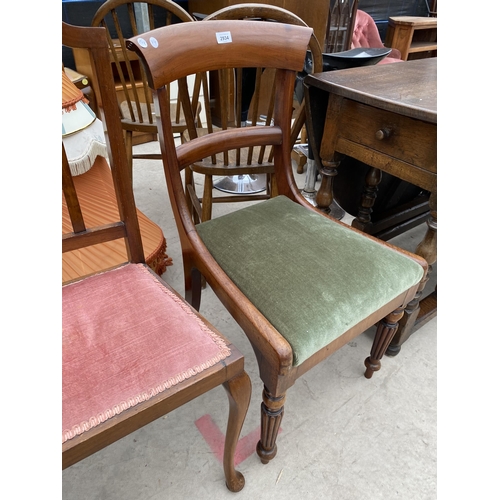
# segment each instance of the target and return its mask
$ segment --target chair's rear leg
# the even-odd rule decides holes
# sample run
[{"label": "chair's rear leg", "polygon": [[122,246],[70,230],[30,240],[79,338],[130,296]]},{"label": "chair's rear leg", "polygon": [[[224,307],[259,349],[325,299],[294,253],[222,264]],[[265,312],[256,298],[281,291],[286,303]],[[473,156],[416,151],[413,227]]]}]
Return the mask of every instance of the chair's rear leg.
[{"label": "chair's rear leg", "polygon": [[244,477],[240,472],[235,470],[234,459],[237,444],[246,414],[249,406],[251,393],[251,384],[249,376],[243,371],[242,373],[223,384],[228,396],[229,404],[229,416],[225,442],[223,462],[227,488],[233,492],[238,492],[244,487],[245,481]]},{"label": "chair's rear leg", "polygon": [[277,450],[276,441],[280,426],[283,417],[286,394],[274,396],[264,386],[263,395],[263,401],[261,405],[261,438],[257,445],[256,451],[260,458],[262,463],[266,464],[276,456]]},{"label": "chair's rear leg", "polygon": [[188,206],[189,211],[196,225],[199,221],[195,220],[195,211],[191,199],[191,195],[190,195],[188,186],[192,186],[194,190],[195,189],[193,177],[193,172],[189,166],[184,169],[185,179],[185,193],[186,199]]},{"label": "chair's rear leg", "polygon": [[374,372],[379,370],[381,366],[380,361],[397,331],[399,325],[398,321],[402,318],[404,311],[403,307],[400,307],[387,316],[379,322],[370,355],[365,361],[366,370],[364,375],[367,379],[371,378]]},{"label": "chair's rear leg", "polygon": [[199,311],[201,303],[201,294],[202,276],[200,272],[192,263],[188,258],[183,257],[185,296],[186,301],[195,309]]},{"label": "chair's rear leg", "polygon": [[212,216],[212,211],[213,185],[213,177],[209,173],[205,175],[204,189],[202,201],[202,222],[206,221],[211,220]]},{"label": "chair's rear leg", "polygon": [[275,197],[279,195],[278,188],[276,178],[274,173],[272,174],[267,174],[268,176],[268,184],[269,186],[268,191],[268,195],[271,197]]}]

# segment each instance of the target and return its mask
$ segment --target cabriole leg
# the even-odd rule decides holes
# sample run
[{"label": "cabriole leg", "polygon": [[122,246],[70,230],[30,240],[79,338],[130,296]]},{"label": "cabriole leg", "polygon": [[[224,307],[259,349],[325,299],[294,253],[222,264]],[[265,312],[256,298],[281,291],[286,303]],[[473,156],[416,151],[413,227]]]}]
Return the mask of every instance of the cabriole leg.
[{"label": "cabriole leg", "polygon": [[228,396],[229,404],[229,416],[225,442],[223,462],[226,484],[227,488],[233,492],[238,492],[244,487],[245,483],[244,477],[240,472],[235,470],[234,459],[237,444],[247,411],[249,406],[251,393],[251,384],[250,379],[246,372],[242,372],[241,374],[228,381],[223,384]]}]

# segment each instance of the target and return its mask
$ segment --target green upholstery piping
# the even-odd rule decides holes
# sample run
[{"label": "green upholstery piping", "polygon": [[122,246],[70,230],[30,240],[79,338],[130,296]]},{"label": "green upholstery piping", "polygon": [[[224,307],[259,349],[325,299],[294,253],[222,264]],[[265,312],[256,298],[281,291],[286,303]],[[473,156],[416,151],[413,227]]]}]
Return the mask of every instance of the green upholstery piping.
[{"label": "green upholstery piping", "polygon": [[199,235],[220,266],[240,289],[268,320],[291,344],[294,354],[294,365],[298,365],[363,319],[421,280],[424,270],[419,264],[399,252],[388,248],[295,203],[283,196],[279,196],[197,225]]}]

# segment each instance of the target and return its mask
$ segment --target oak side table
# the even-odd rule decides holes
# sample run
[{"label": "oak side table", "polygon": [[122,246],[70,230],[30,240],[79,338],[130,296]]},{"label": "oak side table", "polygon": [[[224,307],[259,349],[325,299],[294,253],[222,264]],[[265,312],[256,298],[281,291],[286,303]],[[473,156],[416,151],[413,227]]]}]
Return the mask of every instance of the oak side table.
[{"label": "oak side table", "polygon": [[430,57],[437,56],[437,17],[431,17],[397,16],[389,18],[388,26],[385,41],[385,46],[398,49],[401,53],[401,57],[404,61],[414,58]]}]

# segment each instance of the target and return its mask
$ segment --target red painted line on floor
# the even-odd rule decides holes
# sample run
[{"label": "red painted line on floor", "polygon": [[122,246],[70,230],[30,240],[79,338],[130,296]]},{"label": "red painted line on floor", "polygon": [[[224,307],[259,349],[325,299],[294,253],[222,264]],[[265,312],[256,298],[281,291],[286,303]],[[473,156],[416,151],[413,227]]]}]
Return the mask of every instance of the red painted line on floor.
[{"label": "red painted line on floor", "polygon": [[[214,422],[210,415],[206,414],[195,421],[195,424],[214,454],[221,464],[223,460],[223,455],[225,435],[220,430]],[[260,438],[260,428],[257,428],[245,436],[239,439],[236,449],[235,456],[235,466],[240,464],[255,452],[256,445]],[[278,431],[281,432],[281,427]]]}]

